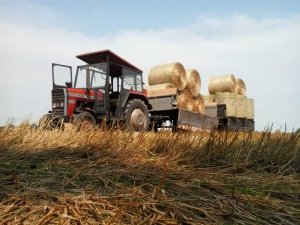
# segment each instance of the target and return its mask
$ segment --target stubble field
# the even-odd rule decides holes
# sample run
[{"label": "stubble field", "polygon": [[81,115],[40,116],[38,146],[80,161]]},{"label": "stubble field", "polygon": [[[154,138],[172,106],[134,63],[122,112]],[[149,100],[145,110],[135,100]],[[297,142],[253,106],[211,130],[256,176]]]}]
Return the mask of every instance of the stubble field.
[{"label": "stubble field", "polygon": [[146,132],[138,133],[115,130],[94,129],[78,131],[72,128],[61,130],[53,130],[33,129],[27,122],[15,127],[6,126],[0,130],[0,224],[300,224],[300,134],[274,132],[269,131],[249,133],[223,132],[157,132]]}]

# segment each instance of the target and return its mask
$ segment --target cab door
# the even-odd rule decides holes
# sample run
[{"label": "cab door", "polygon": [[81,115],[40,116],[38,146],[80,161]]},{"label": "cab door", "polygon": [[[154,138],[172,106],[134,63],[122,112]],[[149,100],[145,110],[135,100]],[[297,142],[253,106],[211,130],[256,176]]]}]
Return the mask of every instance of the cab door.
[{"label": "cab door", "polygon": [[94,88],[91,90],[93,90],[95,98],[94,110],[95,110],[97,117],[97,119],[102,119],[106,118],[107,114],[106,112],[107,106],[106,106],[107,104],[105,100],[106,94],[105,88]]},{"label": "cab door", "polygon": [[70,66],[60,64],[52,63],[52,77],[53,89],[64,88],[68,88],[72,87],[72,67]]}]

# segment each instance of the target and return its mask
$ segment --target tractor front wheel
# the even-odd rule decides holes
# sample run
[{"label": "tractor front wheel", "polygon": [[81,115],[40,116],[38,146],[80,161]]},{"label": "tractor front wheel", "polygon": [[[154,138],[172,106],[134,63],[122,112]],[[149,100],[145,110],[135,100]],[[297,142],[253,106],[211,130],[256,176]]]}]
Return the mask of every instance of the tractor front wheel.
[{"label": "tractor front wheel", "polygon": [[79,130],[83,130],[90,129],[94,127],[95,127],[96,123],[96,119],[95,118],[91,113],[87,112],[81,112],[83,113],[76,114],[75,113],[74,118],[72,122],[75,127]]},{"label": "tractor front wheel", "polygon": [[52,116],[52,114],[48,114],[50,113],[43,115],[40,119],[38,123],[38,127],[42,128],[43,129],[47,129],[45,130],[49,129],[52,130],[50,129],[55,129],[61,127],[60,124],[61,126],[61,121],[59,121],[59,119]]},{"label": "tractor front wheel", "polygon": [[126,127],[128,130],[137,131],[144,131],[148,130],[150,121],[149,118],[149,113],[147,107],[143,101],[139,99],[133,99],[129,101],[128,102],[125,109],[125,121]]}]

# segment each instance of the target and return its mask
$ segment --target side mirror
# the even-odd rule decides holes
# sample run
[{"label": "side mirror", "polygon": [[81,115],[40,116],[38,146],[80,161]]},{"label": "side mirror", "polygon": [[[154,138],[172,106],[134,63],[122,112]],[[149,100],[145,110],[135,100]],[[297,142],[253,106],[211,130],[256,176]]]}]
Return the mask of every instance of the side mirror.
[{"label": "side mirror", "polygon": [[72,86],[72,82],[65,82],[65,84],[67,88],[71,88]]}]

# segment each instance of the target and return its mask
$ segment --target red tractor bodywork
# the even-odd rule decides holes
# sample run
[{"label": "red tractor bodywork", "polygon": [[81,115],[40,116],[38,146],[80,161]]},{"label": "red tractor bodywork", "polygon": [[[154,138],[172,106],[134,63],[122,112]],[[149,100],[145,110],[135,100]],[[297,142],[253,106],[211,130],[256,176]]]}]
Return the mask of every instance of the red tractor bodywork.
[{"label": "red tractor bodywork", "polygon": [[[88,113],[93,116],[96,122],[107,121],[126,121],[126,108],[128,101],[135,99],[141,100],[146,107],[143,111],[149,121],[148,111],[151,107],[146,96],[146,92],[143,88],[143,82],[142,71],[119,56],[109,50],[105,50],[76,56],[88,64],[79,67],[78,65],[74,82],[72,82],[72,68],[68,66],[57,64],[52,65],[53,86],[52,95],[52,111],[48,112],[58,121],[70,122],[79,114],[84,113]],[[70,81],[62,85],[56,83],[57,75],[55,71],[56,68],[68,70],[70,74]]]}]

